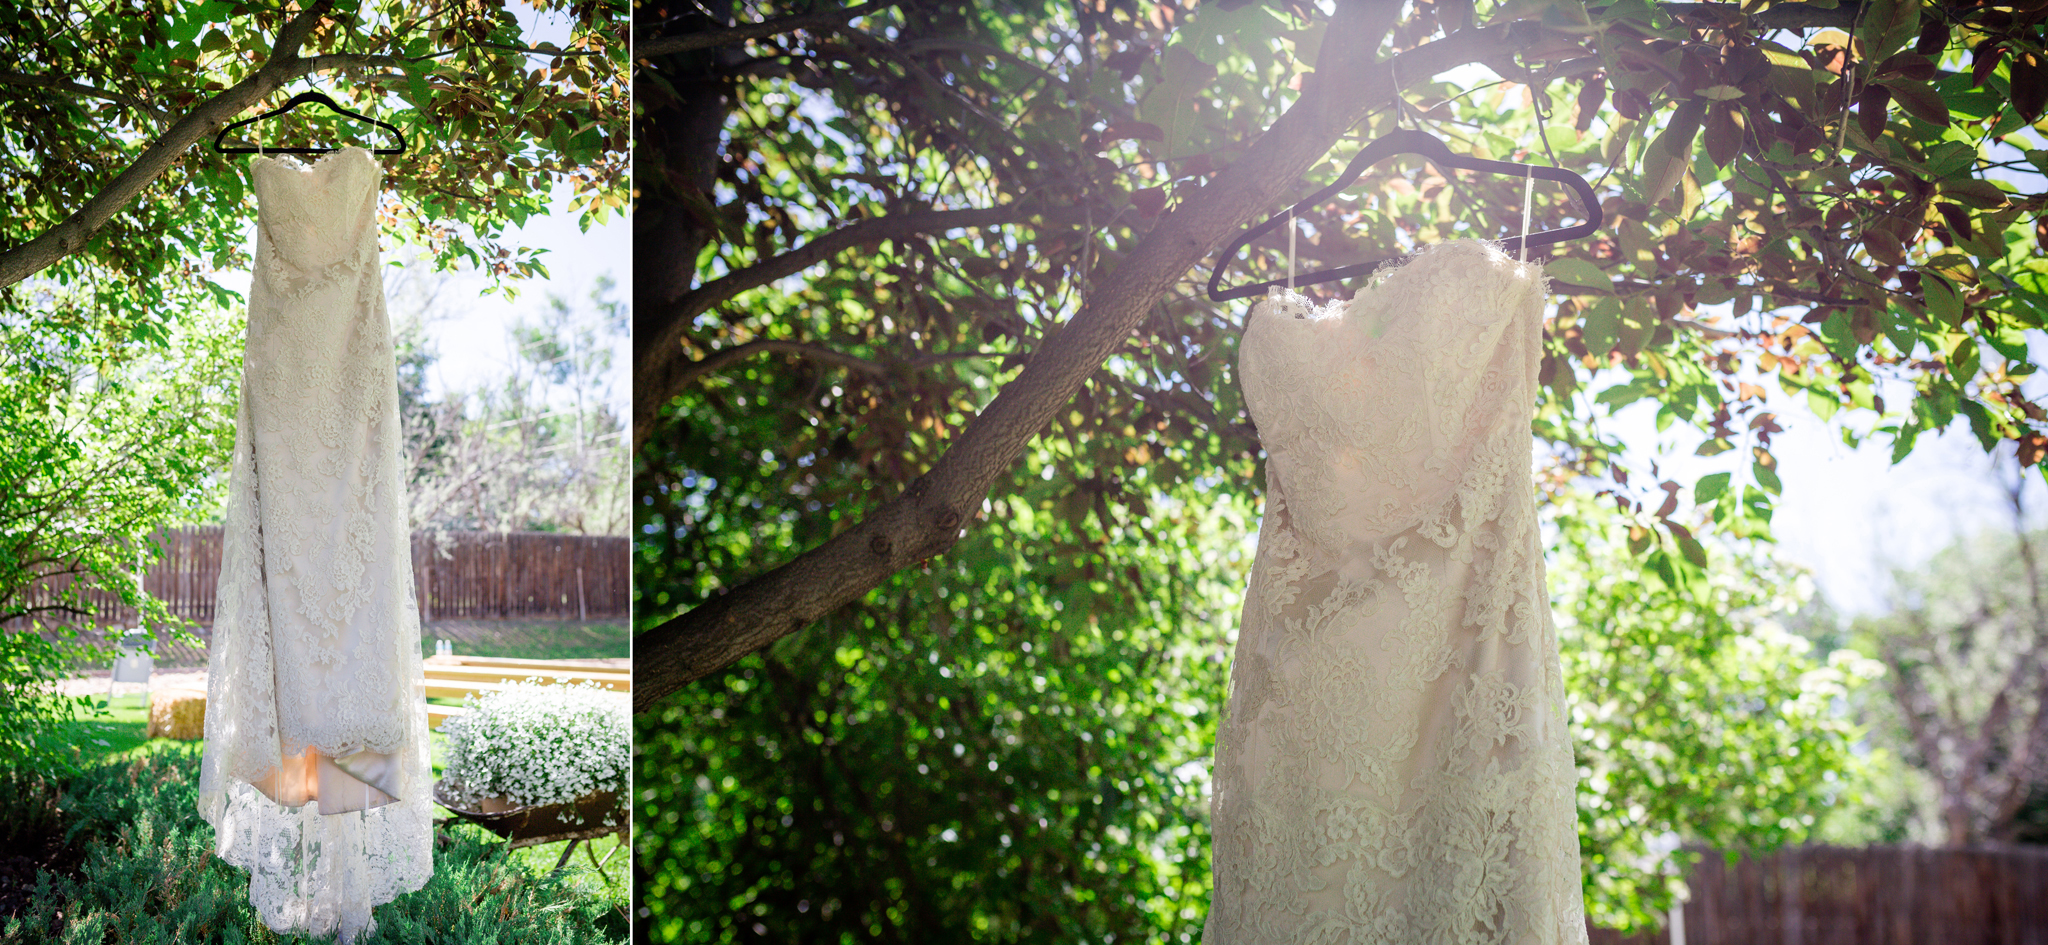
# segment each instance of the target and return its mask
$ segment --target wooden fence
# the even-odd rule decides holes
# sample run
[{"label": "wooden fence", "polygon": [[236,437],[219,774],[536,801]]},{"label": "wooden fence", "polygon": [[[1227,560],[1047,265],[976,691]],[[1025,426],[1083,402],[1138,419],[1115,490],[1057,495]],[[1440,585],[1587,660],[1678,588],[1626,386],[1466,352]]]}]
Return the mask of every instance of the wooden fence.
[{"label": "wooden fence", "polygon": [[1684,905],[1682,939],[1667,929],[1654,935],[1623,938],[1608,930],[1593,929],[1593,945],[2048,945],[2048,847],[2001,845],[1957,849],[1898,846],[1788,848],[1767,856],[1742,858],[1731,868],[1720,854],[1709,850],[1686,874],[1691,899]]},{"label": "wooden fence", "polygon": [[[439,539],[422,531],[411,536],[411,557],[422,620],[477,619],[596,619],[625,617],[630,609],[630,540],[622,536],[585,536],[535,532],[450,532]],[[221,566],[222,528],[217,526],[168,530],[157,535],[165,553],[143,576],[143,590],[165,602],[171,613],[210,628],[214,614],[214,597]],[[96,624],[122,626],[136,619],[133,610],[121,607],[112,592],[92,590],[83,595],[97,613]],[[51,601],[69,582],[60,578],[31,592],[31,601]],[[63,615],[49,612],[41,617],[45,623],[61,622]]]}]

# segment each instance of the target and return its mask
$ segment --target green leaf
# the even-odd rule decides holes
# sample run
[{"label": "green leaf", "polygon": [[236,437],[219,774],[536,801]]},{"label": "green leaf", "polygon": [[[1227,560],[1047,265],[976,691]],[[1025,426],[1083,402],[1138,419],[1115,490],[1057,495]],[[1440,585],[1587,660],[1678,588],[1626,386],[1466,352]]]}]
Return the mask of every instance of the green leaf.
[{"label": "green leaf", "polygon": [[1759,462],[1753,464],[1753,473],[1759,485],[1765,490],[1774,495],[1782,495],[1782,484],[1777,473],[1770,467]]},{"label": "green leaf", "polygon": [[1859,14],[1856,35],[1863,43],[1862,58],[1869,63],[1875,63],[1883,60],[1916,38],[1920,30],[1920,0],[1868,0]]},{"label": "green leaf", "polygon": [[1711,504],[1725,494],[1732,478],[1732,474],[1728,472],[1719,472],[1703,476],[1696,484],[1694,489],[1696,505]]},{"label": "green leaf", "polygon": [[1268,43],[1274,38],[1280,23],[1264,4],[1248,3],[1232,9],[1225,9],[1221,4],[1208,4],[1200,7],[1195,18],[1176,34],[1176,45],[1184,43],[1189,51],[1201,62],[1211,65],[1219,64],[1234,48],[1259,43]]},{"label": "green leaf", "polygon": [[1963,302],[1955,287],[1944,276],[1923,268],[1921,282],[1922,291],[1931,314],[1944,324],[1954,326],[1961,323],[1964,311]]},{"label": "green leaf", "polygon": [[1809,409],[1824,421],[1830,418],[1840,407],[1840,401],[1835,397],[1829,395],[1819,390],[1809,388],[1806,393]]},{"label": "green leaf", "polygon": [[1969,178],[1943,180],[1938,186],[1939,193],[1962,204],[1979,208],[1991,208],[2003,206],[2009,199],[2005,191],[1989,180]]},{"label": "green leaf", "polygon": [[1140,106],[1139,118],[1163,129],[1165,137],[1159,149],[1161,158],[1185,157],[1191,153],[1191,142],[1200,126],[1195,103],[1217,75],[1216,67],[1202,60],[1181,43],[1168,48],[1162,58],[1159,86],[1149,91]]},{"label": "green leaf", "polygon": [[1656,203],[1676,185],[1691,162],[1695,139],[1705,114],[1707,102],[1699,99],[1688,99],[1676,107],[1667,126],[1643,153],[1639,184],[1646,203]]},{"label": "green leaf", "polygon": [[1622,305],[1619,299],[1609,296],[1598,299],[1584,311],[1581,321],[1584,343],[1589,351],[1597,355],[1605,355],[1615,347],[1621,330],[1620,319],[1622,312]]},{"label": "green leaf", "polygon": [[1606,293],[1613,293],[1613,278],[1589,261],[1573,257],[1560,257],[1552,260],[1544,266],[1545,271],[1550,277],[1573,285],[1598,289]]},{"label": "green leaf", "polygon": [[1932,177],[1944,179],[1968,172],[1974,166],[1977,156],[1976,149],[1967,143],[1956,141],[1946,141],[1926,149],[1924,162]]},{"label": "green leaf", "polygon": [[1679,529],[1674,526],[1672,530],[1675,539],[1685,559],[1697,568],[1706,569],[1709,565],[1706,551],[1699,541],[1688,531]]},{"label": "green leaf", "polygon": [[1949,358],[1952,375],[1958,383],[1968,382],[1975,378],[1980,369],[1980,351],[1974,338],[1965,338],[1956,348]]}]

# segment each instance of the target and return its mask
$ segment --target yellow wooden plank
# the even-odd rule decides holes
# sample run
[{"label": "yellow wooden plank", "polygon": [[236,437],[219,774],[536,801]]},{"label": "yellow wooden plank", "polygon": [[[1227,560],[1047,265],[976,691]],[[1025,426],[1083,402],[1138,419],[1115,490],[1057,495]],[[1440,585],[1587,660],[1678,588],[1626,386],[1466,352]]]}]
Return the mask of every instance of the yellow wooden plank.
[{"label": "yellow wooden plank", "polygon": [[539,670],[522,668],[457,666],[442,664],[428,664],[425,669],[425,677],[431,681],[466,681],[516,683],[536,675],[545,682],[564,681],[575,683],[586,681],[596,682],[600,687],[626,692],[631,690],[631,677],[629,673],[607,672],[566,668]]},{"label": "yellow wooden plank", "polygon": [[430,729],[437,729],[448,719],[458,717],[466,713],[467,709],[462,706],[451,706],[428,704],[428,719]]},{"label": "yellow wooden plank", "polygon": [[506,684],[480,681],[452,681],[428,679],[425,683],[425,695],[429,698],[442,698],[459,699],[469,694],[474,693],[479,695],[508,688]]},{"label": "yellow wooden plank", "polygon": [[485,666],[528,667],[540,669],[573,669],[624,673],[630,671],[625,667],[604,661],[575,659],[553,660],[478,656],[455,654],[448,656],[428,657],[427,662],[428,666],[450,663],[468,666]]}]

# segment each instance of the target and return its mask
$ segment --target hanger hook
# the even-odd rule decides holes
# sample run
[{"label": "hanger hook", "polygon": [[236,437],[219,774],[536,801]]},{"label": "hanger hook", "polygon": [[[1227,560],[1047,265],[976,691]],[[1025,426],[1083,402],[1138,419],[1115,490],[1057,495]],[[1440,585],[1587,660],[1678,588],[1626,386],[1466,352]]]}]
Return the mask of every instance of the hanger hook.
[{"label": "hanger hook", "polygon": [[1398,54],[1389,59],[1390,77],[1392,84],[1392,96],[1397,129],[1403,127],[1405,120],[1408,127],[1412,128],[1416,127],[1408,113],[1407,104],[1402,93],[1402,87],[1398,77]]}]

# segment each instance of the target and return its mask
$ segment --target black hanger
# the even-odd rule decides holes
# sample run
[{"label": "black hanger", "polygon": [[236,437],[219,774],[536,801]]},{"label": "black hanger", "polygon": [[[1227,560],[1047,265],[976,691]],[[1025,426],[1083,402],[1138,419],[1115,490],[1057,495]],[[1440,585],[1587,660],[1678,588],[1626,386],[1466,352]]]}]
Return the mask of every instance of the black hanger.
[{"label": "black hanger", "polygon": [[[1276,279],[1227,290],[1218,289],[1224,266],[1253,240],[1290,221],[1296,214],[1322,204],[1355,182],[1367,168],[1392,154],[1417,154],[1442,167],[1494,172],[1561,182],[1575,191],[1586,209],[1587,219],[1583,224],[1528,235],[1525,243],[1532,248],[1585,237],[1597,231],[1604,217],[1591,186],[1579,174],[1553,167],[1482,159],[1454,154],[1442,140],[1419,130],[1397,129],[1369,143],[1349,164],[1335,182],[1289,209],[1246,231],[1224,250],[1208,283],[1208,295],[1214,302],[1251,297],[1268,288],[1287,284],[1287,279]],[[1408,258],[1403,256],[1380,259],[1293,277],[1294,285],[1311,285],[1368,273],[1391,259]],[[1499,241],[1504,252],[1514,253],[1523,245],[1522,236]]]},{"label": "black hanger", "polygon": [[225,137],[232,130],[285,112],[303,104],[320,104],[339,114],[369,122],[390,132],[399,142],[396,148],[371,149],[372,154],[399,154],[406,150],[406,142],[399,129],[390,124],[344,108],[322,92],[310,91],[295,96],[282,106],[254,117],[234,122],[222,128],[215,141],[215,148],[219,153],[242,154],[254,153],[309,154],[331,153],[339,148],[305,148],[299,147],[255,148],[251,147],[231,148],[223,146]]}]

